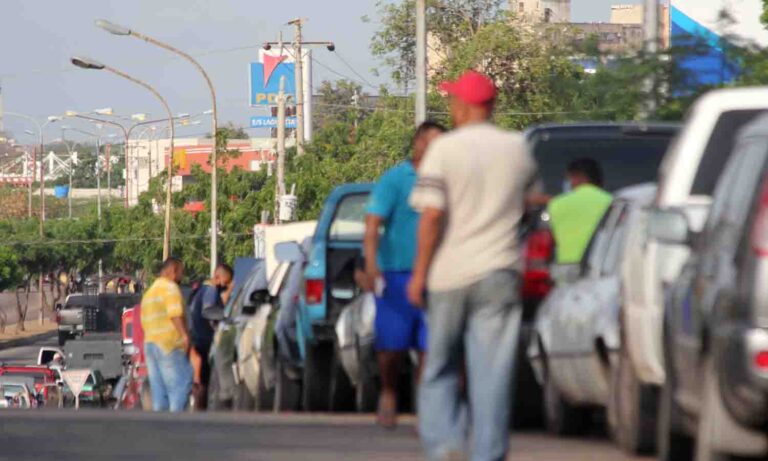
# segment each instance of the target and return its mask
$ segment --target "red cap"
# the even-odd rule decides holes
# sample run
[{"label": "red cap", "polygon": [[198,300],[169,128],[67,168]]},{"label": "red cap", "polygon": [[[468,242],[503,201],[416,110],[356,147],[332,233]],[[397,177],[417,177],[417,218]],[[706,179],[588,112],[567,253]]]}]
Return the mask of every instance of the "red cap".
[{"label": "red cap", "polygon": [[440,84],[439,89],[444,92],[459,99],[463,102],[468,104],[477,105],[485,104],[495,99],[497,93],[495,85],[490,78],[476,71],[470,70],[464,73],[459,79],[453,82],[448,81]]}]

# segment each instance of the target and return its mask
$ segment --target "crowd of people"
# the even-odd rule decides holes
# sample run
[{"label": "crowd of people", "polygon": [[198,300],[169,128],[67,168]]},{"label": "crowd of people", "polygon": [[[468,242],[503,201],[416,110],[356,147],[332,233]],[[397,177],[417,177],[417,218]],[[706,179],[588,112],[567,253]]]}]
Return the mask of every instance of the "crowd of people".
[{"label": "crowd of people", "polygon": [[[453,128],[450,132],[436,122],[424,122],[415,132],[410,159],[383,173],[368,203],[360,285],[376,296],[376,347],[381,378],[381,390],[377,420],[383,427],[392,428],[397,424],[397,379],[405,354],[413,349],[420,355],[418,404],[419,432],[429,459],[462,459],[467,452],[476,460],[503,460],[507,454],[512,393],[511,389],[521,319],[519,226],[528,205],[547,206],[557,249],[556,261],[563,269],[556,278],[568,278],[582,256],[597,225],[613,199],[601,188],[602,176],[598,163],[586,158],[575,161],[565,171],[566,193],[552,199],[542,192],[535,161],[522,134],[501,129],[491,122],[497,93],[492,79],[470,70],[453,82],[445,82],[440,89],[449,96]],[[202,313],[208,306],[226,303],[232,284],[232,269],[220,265],[213,280],[199,288],[186,311],[179,286],[184,268],[181,261],[171,258],[164,263],[158,278],[143,296],[141,319],[145,334],[147,362],[154,410],[180,411],[187,405],[189,393],[194,391],[202,402],[209,371],[206,359],[214,332]]]}]

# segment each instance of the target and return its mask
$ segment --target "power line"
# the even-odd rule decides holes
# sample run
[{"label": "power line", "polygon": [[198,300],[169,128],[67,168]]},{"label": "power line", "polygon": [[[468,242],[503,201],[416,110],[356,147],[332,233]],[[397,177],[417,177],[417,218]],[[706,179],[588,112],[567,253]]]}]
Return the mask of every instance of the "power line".
[{"label": "power line", "polygon": [[[494,115],[503,116],[526,116],[549,115],[567,115],[593,113],[601,113],[610,112],[610,110],[584,110],[582,111],[550,111],[528,112],[499,112]],[[416,109],[403,108],[371,107],[357,106],[350,104],[327,103],[323,102],[315,102],[315,106],[321,106],[365,110],[374,112],[377,111],[407,113],[414,113]],[[430,114],[437,115],[450,115],[450,112],[442,111],[429,111]]]},{"label": "power line", "polygon": [[[68,245],[97,244],[105,244],[131,242],[142,242],[163,241],[163,236],[158,237],[142,237],[128,238],[96,239],[57,240],[24,241],[8,242],[0,242],[0,247],[25,246],[45,246]],[[172,236],[170,240],[206,240],[211,237],[207,235],[194,235]],[[253,237],[253,233],[223,233],[222,238],[230,238],[234,237],[238,238],[249,237]]]},{"label": "power line", "polygon": [[368,86],[373,87],[375,86],[372,84],[362,75],[349,64],[347,60],[344,59],[338,51],[334,53],[339,60],[349,69],[357,76],[365,82]]},{"label": "power line", "polygon": [[379,88],[371,85],[368,83],[363,82],[357,79],[341,73],[329,66],[316,59],[313,55],[312,57],[312,61],[319,65],[328,71],[340,77],[345,79],[359,84],[363,86],[369,87],[377,91]]}]

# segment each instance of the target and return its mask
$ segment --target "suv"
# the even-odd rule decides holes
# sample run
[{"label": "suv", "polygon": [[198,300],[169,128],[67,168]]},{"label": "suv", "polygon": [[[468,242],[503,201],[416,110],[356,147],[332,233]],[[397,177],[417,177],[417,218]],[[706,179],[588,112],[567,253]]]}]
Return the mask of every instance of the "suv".
[{"label": "suv", "polygon": [[[665,152],[679,129],[679,125],[666,123],[609,123],[592,122],[567,124],[547,124],[533,127],[526,131],[528,145],[538,165],[545,192],[550,195],[561,194],[567,166],[573,160],[582,157],[590,157],[599,162],[605,172],[605,188],[611,192],[630,186],[654,181]],[[555,254],[554,241],[549,228],[547,216],[543,209],[530,209],[524,218],[521,229],[523,264],[521,295],[524,306],[524,313],[521,333],[516,381],[517,388],[514,415],[516,427],[541,424],[541,389],[535,380],[533,371],[525,358],[525,350],[530,341],[531,333],[538,306],[554,286],[548,270]]]},{"label": "suv", "polygon": [[709,216],[702,232],[693,231],[683,210],[671,210],[657,213],[651,220],[651,234],[661,242],[689,246],[691,255],[676,282],[671,287],[664,317],[663,344],[666,377],[662,390],[659,434],[663,458],[683,460],[690,457],[695,437],[697,459],[720,459],[725,456],[768,456],[768,415],[766,411],[768,403],[768,300],[765,295],[765,276],[768,264],[768,115],[764,115],[744,129],[716,187]]},{"label": "suv", "polygon": [[302,391],[303,408],[307,411],[326,411],[332,409],[354,409],[354,391],[337,355],[335,325],[342,310],[356,295],[354,277],[355,261],[362,253],[365,212],[369,196],[373,189],[373,184],[345,184],[334,189],[326,200],[312,242],[312,247],[304,274],[304,288],[298,313],[297,326],[297,341],[303,362]]},{"label": "suv", "polygon": [[648,221],[654,213],[673,208],[685,212],[693,231],[700,231],[706,219],[715,185],[731,153],[738,130],[768,108],[768,89],[745,88],[713,91],[699,99],[691,109],[682,132],[665,157],[659,173],[659,188],[654,206],[640,217],[638,223],[630,232],[624,260],[621,270],[623,293],[621,316],[622,347],[619,357],[620,374],[614,382],[612,399],[616,405],[617,415],[616,438],[623,449],[631,453],[648,452],[655,448],[656,434],[655,424],[659,390],[665,379],[664,364],[661,345],[663,302],[667,288],[678,276],[682,266],[690,254],[690,249],[684,245],[658,242],[648,236]]}]

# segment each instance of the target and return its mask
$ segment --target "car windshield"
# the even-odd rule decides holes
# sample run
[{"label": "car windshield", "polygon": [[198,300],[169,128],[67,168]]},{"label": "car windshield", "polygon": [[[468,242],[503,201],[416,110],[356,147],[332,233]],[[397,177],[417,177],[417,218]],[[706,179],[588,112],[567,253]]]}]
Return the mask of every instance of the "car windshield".
[{"label": "car windshield", "polygon": [[369,194],[364,193],[346,196],[338,205],[330,228],[329,239],[333,241],[362,241],[364,230],[364,222]]},{"label": "car windshield", "polygon": [[597,161],[601,166],[604,173],[605,189],[612,192],[631,185],[655,181],[660,163],[673,137],[673,131],[648,134],[619,134],[614,130],[606,131],[598,130],[575,133],[571,130],[558,134],[556,129],[533,136],[533,154],[539,166],[539,171],[546,193],[554,195],[562,193],[566,169],[569,163],[577,158],[588,157]]},{"label": "car windshield", "polygon": [[12,384],[0,384],[4,391],[4,397],[8,398],[9,397],[13,397],[19,393],[23,393],[27,392],[26,388],[22,385]]}]

